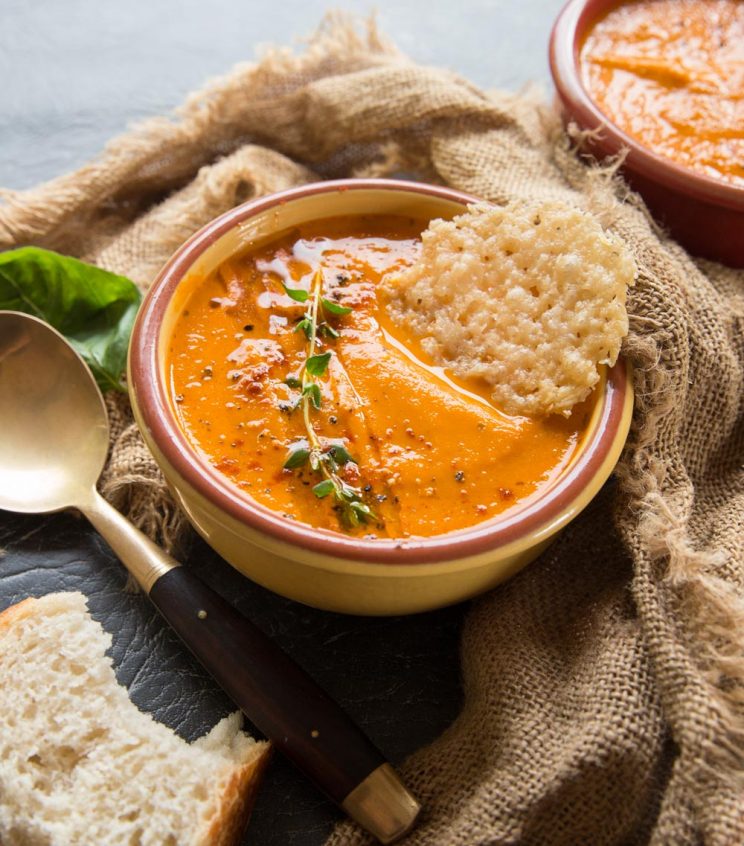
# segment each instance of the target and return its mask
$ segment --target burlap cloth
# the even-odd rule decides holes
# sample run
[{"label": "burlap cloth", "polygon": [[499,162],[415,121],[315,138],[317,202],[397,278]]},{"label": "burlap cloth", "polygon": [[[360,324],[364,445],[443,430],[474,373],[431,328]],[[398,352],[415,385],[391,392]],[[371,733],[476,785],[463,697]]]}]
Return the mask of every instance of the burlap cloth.
[{"label": "burlap cloth", "polygon": [[[634,366],[637,404],[630,440],[612,481],[544,556],[507,584],[473,603],[464,627],[462,654],[465,702],[461,716],[438,741],[414,755],[402,769],[427,808],[421,824],[407,842],[414,844],[744,844],[744,611],[742,606],[744,514],[744,273],[693,259],[651,225],[641,203],[608,171],[590,170],[579,162],[555,115],[531,96],[483,92],[448,71],[415,66],[370,28],[360,34],[347,20],[329,20],[300,56],[275,50],[256,65],[243,65],[190,98],[174,117],[153,119],[112,142],[95,162],[28,192],[3,192],[0,207],[0,248],[34,243],[85,258],[132,278],[145,289],[169,254],[191,233],[217,214],[251,197],[319,178],[401,174],[450,185],[499,203],[515,197],[562,198],[594,211],[632,246],[640,272],[630,296],[631,331],[624,350]],[[184,527],[121,399],[109,398],[115,433],[103,491],[141,526],[169,544]],[[352,824],[342,824],[330,839],[333,845],[368,842]]]}]

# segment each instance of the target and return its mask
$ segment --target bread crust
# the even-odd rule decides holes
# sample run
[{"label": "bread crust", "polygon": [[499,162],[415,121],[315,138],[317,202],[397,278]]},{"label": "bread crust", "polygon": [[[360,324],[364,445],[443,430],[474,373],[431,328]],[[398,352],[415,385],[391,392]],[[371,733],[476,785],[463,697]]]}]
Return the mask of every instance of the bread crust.
[{"label": "bread crust", "polygon": [[271,758],[272,751],[269,742],[261,745],[255,759],[243,765],[238,772],[233,774],[222,796],[214,818],[199,846],[237,846],[250,817],[262,776]]},{"label": "bread crust", "polygon": [[28,597],[28,598],[5,609],[0,614],[0,631],[4,631],[10,629],[16,622],[33,616],[36,612],[36,606],[39,601],[37,597]]}]

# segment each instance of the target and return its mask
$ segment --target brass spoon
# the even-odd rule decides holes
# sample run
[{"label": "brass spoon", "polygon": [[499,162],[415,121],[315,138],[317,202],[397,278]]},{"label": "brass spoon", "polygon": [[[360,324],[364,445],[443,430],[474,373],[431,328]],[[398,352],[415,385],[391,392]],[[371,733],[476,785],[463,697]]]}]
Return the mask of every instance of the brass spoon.
[{"label": "brass spoon", "polygon": [[149,540],[100,496],[95,487],[107,455],[109,431],[104,401],[87,366],[61,335],[39,319],[15,312],[0,311],[0,509],[28,513],[47,513],[73,507],[82,512],[98,530],[179,636],[252,722],[357,822],[387,844],[411,829],[420,808],[388,762],[344,712],[287,655],[223,599]]}]

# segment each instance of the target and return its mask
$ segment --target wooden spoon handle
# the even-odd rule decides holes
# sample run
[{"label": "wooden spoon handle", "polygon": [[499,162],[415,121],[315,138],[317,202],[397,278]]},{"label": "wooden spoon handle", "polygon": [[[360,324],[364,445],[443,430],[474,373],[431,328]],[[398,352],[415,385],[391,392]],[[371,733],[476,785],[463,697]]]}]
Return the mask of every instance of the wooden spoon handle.
[{"label": "wooden spoon handle", "polygon": [[412,827],[420,807],[382,755],[346,714],[295,662],[221,597],[142,534],[93,490],[78,506],[100,532],[189,649],[256,726],[347,813],[384,843],[392,842]]},{"label": "wooden spoon handle", "polygon": [[[254,625],[184,567],[176,567],[158,578],[150,589],[150,598],[187,646],[233,700],[265,735],[338,804],[384,842],[391,842],[411,827],[418,812],[418,806],[377,749],[348,716],[305,672]],[[365,806],[357,813],[359,803]]]},{"label": "wooden spoon handle", "polygon": [[376,768],[385,762],[382,755],[342,710],[302,669],[248,620],[185,568],[181,567],[167,573],[155,582],[150,592],[151,599],[184,642],[225,691],[267,737],[325,790],[331,799],[339,803]]}]

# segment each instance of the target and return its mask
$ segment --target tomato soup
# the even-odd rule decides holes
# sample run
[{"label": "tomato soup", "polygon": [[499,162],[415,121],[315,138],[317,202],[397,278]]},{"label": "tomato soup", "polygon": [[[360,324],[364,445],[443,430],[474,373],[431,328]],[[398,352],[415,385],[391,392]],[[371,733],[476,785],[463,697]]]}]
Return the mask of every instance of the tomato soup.
[{"label": "tomato soup", "polygon": [[184,432],[211,465],[253,500],[287,518],[325,529],[372,537],[434,536],[475,525],[532,498],[561,472],[575,454],[591,415],[593,398],[578,406],[570,416],[535,419],[508,416],[492,404],[484,384],[456,379],[430,362],[415,341],[387,319],[380,281],[416,260],[426,221],[387,216],[327,219],[288,232],[272,242],[227,261],[206,278],[186,279],[190,292],[172,333],[167,362],[174,407]]},{"label": "tomato soup", "polygon": [[615,7],[589,31],[580,52],[583,84],[598,107],[614,124],[654,152],[694,171],[744,187],[744,0],[636,0]]}]

